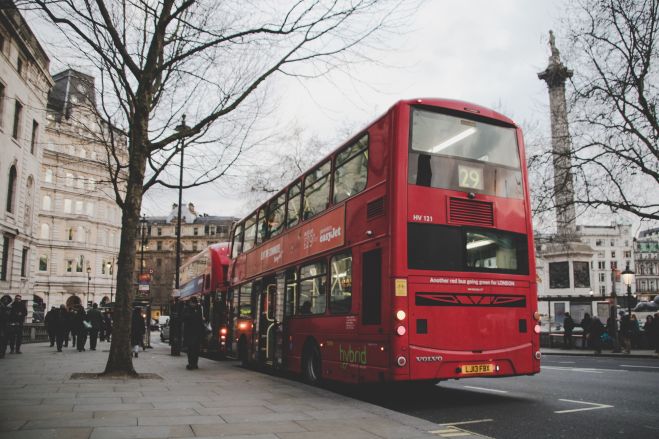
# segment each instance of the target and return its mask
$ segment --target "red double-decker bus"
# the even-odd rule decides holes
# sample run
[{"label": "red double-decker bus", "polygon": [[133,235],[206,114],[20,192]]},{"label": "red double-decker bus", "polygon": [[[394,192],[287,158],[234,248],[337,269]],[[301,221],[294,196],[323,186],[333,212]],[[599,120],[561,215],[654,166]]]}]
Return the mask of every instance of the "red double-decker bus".
[{"label": "red double-decker bus", "polygon": [[500,377],[540,372],[539,333],[531,217],[522,133],[510,118],[471,103],[437,99],[418,99],[398,102],[391,109],[240,222],[232,230],[231,307],[231,350],[248,363],[263,364],[303,374],[309,383],[327,379],[349,382],[432,380],[469,377]]},{"label": "red double-decker bus", "polygon": [[227,324],[228,320],[227,294],[228,290],[228,271],[230,264],[229,247],[228,243],[221,243],[211,245],[182,264],[179,271],[180,279],[179,299],[184,302],[193,297],[197,297],[202,307],[204,323],[210,327],[211,331],[207,339],[202,344],[202,350],[211,353],[216,353],[223,357],[226,353],[228,344],[227,340],[228,330]]}]

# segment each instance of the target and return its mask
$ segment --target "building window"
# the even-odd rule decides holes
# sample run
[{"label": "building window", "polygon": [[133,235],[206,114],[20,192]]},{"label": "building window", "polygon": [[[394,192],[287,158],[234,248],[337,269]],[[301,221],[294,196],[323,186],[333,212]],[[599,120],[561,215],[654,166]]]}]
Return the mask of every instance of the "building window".
[{"label": "building window", "polygon": [[65,199],[64,202],[64,212],[67,213],[71,213],[72,203],[73,202],[69,199]]},{"label": "building window", "polygon": [[193,234],[194,236],[198,236],[198,228],[196,227],[194,228],[193,229]]},{"label": "building window", "polygon": [[629,259],[630,257],[631,259],[632,254],[631,250],[628,250],[624,251],[624,257]]},{"label": "building window", "polygon": [[45,255],[41,255],[39,261],[39,271],[47,271],[48,269],[48,257]]},{"label": "building window", "polygon": [[78,201],[75,202],[75,213],[78,214],[82,214],[83,212],[83,201],[78,200]]},{"label": "building window", "polygon": [[81,272],[83,271],[84,261],[84,257],[85,256],[81,255],[77,258],[76,263],[76,272],[82,273]]},{"label": "building window", "polygon": [[7,236],[3,236],[2,260],[0,267],[1,271],[0,272],[0,280],[6,281],[8,278],[8,273],[9,261],[10,249],[12,246],[12,240]]},{"label": "building window", "polygon": [[605,285],[601,285],[599,288],[599,291],[601,296],[605,296],[606,294],[606,287]]},{"label": "building window", "polygon": [[85,186],[85,178],[82,176],[80,176],[76,178],[76,187],[79,189],[84,190]]},{"label": "building window", "polygon": [[80,226],[77,229],[77,241],[80,242],[86,242],[86,232],[84,227]]},{"label": "building window", "polygon": [[66,271],[70,273],[72,272],[73,268],[73,260],[69,260],[71,259],[67,260],[66,261]]},{"label": "building window", "polygon": [[599,282],[601,283],[605,282],[605,273],[599,273]]},{"label": "building window", "polygon": [[162,260],[161,258],[157,258],[156,261],[156,265],[157,267],[161,267],[162,265]]},{"label": "building window", "polygon": [[28,262],[29,248],[27,247],[23,247],[22,251],[21,268],[21,277],[25,278],[26,276],[27,278],[27,268]]},{"label": "building window", "polygon": [[42,209],[46,211],[50,211],[51,209],[51,197],[45,194],[42,200]]},{"label": "building window", "polygon": [[157,229],[157,236],[162,236],[162,229],[163,228],[159,227]]},{"label": "building window", "polygon": [[157,244],[157,250],[159,251],[163,249],[162,246],[162,241],[158,241]]},{"label": "building window", "polygon": [[595,241],[595,245],[598,246],[602,246],[603,244],[603,240],[601,239],[596,239]]},{"label": "building window", "polygon": [[611,258],[615,258],[616,257],[616,253],[615,251],[611,251]]},{"label": "building window", "polygon": [[193,241],[192,244],[192,250],[194,251],[198,251],[197,245],[197,241]]},{"label": "building window", "polygon": [[22,123],[22,116],[23,106],[19,101],[15,101],[15,106],[13,126],[12,136],[15,140],[19,140],[21,121]]},{"label": "building window", "polygon": [[612,239],[610,242],[610,246],[614,247],[616,245],[616,241]]},{"label": "building window", "polygon": [[92,191],[96,189],[96,183],[95,179],[90,177],[88,180],[88,189]]},{"label": "building window", "polygon": [[50,238],[50,227],[49,225],[44,223],[44,224],[41,225],[41,239],[42,239],[46,240]]},{"label": "building window", "polygon": [[35,121],[33,120],[32,132],[31,141],[31,149],[30,149],[32,154],[35,154],[37,141],[37,136],[39,124]]},{"label": "building window", "polygon": [[569,262],[555,262],[549,264],[550,289],[566,288],[570,288],[569,273]]},{"label": "building window", "polygon": [[606,267],[605,261],[598,261],[598,268],[599,270],[603,270],[607,268]]},{"label": "building window", "polygon": [[92,202],[88,202],[86,206],[86,211],[88,216],[93,217],[94,213],[94,203]]},{"label": "building window", "polygon": [[13,212],[13,207],[16,189],[17,171],[15,165],[12,165],[9,172],[8,183],[7,195],[6,210],[8,212]]},{"label": "building window", "polygon": [[17,72],[19,76],[23,76],[24,71],[24,61],[20,55],[17,59],[17,67],[16,65]]},{"label": "building window", "polygon": [[46,183],[52,183],[53,179],[53,173],[51,169],[46,169],[45,173],[45,177],[44,179]]}]

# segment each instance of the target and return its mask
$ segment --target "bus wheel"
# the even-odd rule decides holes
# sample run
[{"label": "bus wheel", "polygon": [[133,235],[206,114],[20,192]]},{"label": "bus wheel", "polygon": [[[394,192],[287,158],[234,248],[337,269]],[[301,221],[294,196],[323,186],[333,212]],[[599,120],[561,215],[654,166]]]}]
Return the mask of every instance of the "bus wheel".
[{"label": "bus wheel", "polygon": [[319,349],[316,345],[312,345],[307,348],[303,357],[302,371],[304,380],[307,383],[313,385],[318,385],[321,380],[321,358]]}]

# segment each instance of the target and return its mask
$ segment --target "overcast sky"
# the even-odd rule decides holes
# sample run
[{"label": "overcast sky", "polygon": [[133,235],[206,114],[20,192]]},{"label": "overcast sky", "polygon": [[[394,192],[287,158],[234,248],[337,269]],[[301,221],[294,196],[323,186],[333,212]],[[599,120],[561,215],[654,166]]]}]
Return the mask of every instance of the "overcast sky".
[{"label": "overcast sky", "polygon": [[[428,0],[415,15],[408,31],[401,36],[391,35],[391,51],[373,54],[381,63],[351,66],[349,74],[339,71],[319,79],[301,81],[281,78],[270,84],[278,104],[277,114],[283,124],[295,123],[308,133],[330,138],[347,126],[359,129],[383,113],[398,100],[421,97],[441,97],[468,101],[495,108],[523,126],[528,122],[537,121],[548,131],[548,97],[545,83],[537,79],[537,73],[546,67],[549,54],[548,29],[558,30],[562,0],[471,0],[467,2],[455,2],[444,0]],[[230,197],[232,190],[222,182],[202,188],[184,191],[184,202],[193,202],[199,211],[214,215],[245,215],[247,208],[242,200]],[[149,216],[166,215],[177,198],[177,191],[152,190],[144,196],[143,211]],[[557,45],[561,50],[562,35],[557,33]],[[46,50],[52,54],[47,42],[42,41]]]}]

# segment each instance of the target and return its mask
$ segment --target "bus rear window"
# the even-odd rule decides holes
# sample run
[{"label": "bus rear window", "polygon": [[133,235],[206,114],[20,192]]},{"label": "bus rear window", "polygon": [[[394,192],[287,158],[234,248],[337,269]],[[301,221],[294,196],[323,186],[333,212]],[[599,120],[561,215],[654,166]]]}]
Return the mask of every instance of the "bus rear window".
[{"label": "bus rear window", "polygon": [[505,231],[464,227],[455,227],[432,224],[408,223],[408,264],[410,269],[449,271],[484,272],[518,274],[529,274],[527,239],[524,235]]}]

